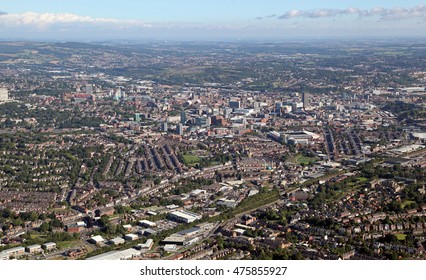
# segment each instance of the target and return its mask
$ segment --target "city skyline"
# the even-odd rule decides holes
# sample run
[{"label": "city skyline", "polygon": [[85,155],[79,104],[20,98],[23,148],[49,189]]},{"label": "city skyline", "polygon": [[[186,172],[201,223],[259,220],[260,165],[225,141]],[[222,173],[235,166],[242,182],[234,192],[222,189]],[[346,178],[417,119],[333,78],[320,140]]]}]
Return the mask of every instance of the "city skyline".
[{"label": "city skyline", "polygon": [[346,38],[357,37],[424,37],[426,33],[426,6],[424,1],[330,1],[299,1],[295,3],[274,0],[265,2],[253,1],[195,1],[191,0],[181,1],[137,1],[131,0],[124,3],[115,1],[102,1],[95,0],[88,3],[79,0],[70,2],[62,1],[37,1],[19,0],[17,1],[0,1],[0,35],[3,40],[78,40],[87,41],[119,39],[142,40],[146,39],[185,40],[236,40],[253,39],[257,40],[299,38],[338,37]]}]

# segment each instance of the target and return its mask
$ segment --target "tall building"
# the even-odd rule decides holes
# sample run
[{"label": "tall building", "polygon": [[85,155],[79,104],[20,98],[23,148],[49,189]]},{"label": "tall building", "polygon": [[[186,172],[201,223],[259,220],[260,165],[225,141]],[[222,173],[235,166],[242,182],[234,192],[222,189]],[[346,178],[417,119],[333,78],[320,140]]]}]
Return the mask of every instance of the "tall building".
[{"label": "tall building", "polygon": [[176,133],[179,135],[183,135],[183,125],[180,123],[179,123],[176,128]]},{"label": "tall building", "polygon": [[196,125],[204,127],[208,126],[207,127],[211,125],[211,122],[210,117],[198,117],[196,120]]},{"label": "tall building", "polygon": [[279,102],[275,103],[275,109],[276,113],[279,113],[277,114],[281,113],[281,109],[283,105],[282,102]]},{"label": "tall building", "polygon": [[302,95],[303,108],[305,109],[309,107],[310,107],[310,102],[309,97],[310,99],[309,93],[303,92]]},{"label": "tall building", "polygon": [[93,88],[91,84],[87,84],[86,87],[86,94],[93,94]]},{"label": "tall building", "polygon": [[229,101],[229,107],[233,109],[237,109],[241,108],[241,104],[240,101]]},{"label": "tall building", "polygon": [[181,117],[181,124],[185,125],[187,121],[186,111],[185,113],[185,111],[181,111],[180,115]]},{"label": "tall building", "polygon": [[9,94],[7,89],[5,88],[0,88],[0,102],[7,102],[9,99]]},{"label": "tall building", "polygon": [[162,131],[167,132],[168,130],[168,126],[167,122],[163,123],[162,122],[161,129]]}]

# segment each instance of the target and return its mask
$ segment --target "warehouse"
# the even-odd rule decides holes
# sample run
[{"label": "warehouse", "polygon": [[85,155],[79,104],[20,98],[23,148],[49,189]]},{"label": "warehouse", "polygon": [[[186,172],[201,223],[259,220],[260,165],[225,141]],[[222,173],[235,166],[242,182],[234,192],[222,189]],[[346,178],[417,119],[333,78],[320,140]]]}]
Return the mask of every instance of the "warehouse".
[{"label": "warehouse", "polygon": [[113,245],[117,245],[124,244],[125,242],[125,240],[121,237],[116,237],[114,238],[110,240],[109,239],[109,243]]},{"label": "warehouse", "polygon": [[138,223],[139,226],[150,227],[155,227],[158,225],[154,222],[153,222],[146,220],[140,220]]},{"label": "warehouse", "polygon": [[140,255],[140,251],[131,248],[126,250],[118,251],[113,251],[109,252],[99,255],[86,259],[88,260],[126,260],[141,256]]},{"label": "warehouse", "polygon": [[189,211],[179,210],[180,211],[176,211],[172,212],[169,214],[171,218],[181,222],[187,223],[191,223],[202,218],[202,216],[200,215]]}]

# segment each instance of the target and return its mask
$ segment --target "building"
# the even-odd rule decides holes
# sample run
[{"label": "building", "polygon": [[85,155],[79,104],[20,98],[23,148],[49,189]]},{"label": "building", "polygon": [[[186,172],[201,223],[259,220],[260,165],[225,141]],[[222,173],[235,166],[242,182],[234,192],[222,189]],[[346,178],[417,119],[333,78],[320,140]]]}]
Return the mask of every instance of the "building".
[{"label": "building", "polygon": [[176,133],[179,135],[183,135],[183,126],[180,122],[176,127]]},{"label": "building", "polygon": [[286,132],[283,136],[285,142],[288,143],[299,144],[308,145],[311,141],[319,138],[320,136],[317,134],[311,132],[305,131],[293,131],[291,132]]},{"label": "building", "polygon": [[161,124],[161,131],[166,132],[168,131],[168,124],[169,123],[165,122]]},{"label": "building", "polygon": [[152,247],[154,243],[153,239],[148,239],[145,243],[139,244],[136,246],[137,249],[142,250],[151,250]]},{"label": "building", "polygon": [[192,237],[200,233],[201,232],[201,228],[199,227],[191,227],[193,228],[186,229],[176,233],[175,235],[179,235],[185,237],[185,238]]},{"label": "building", "polygon": [[227,124],[227,123],[224,117],[219,115],[216,115],[211,117],[211,124],[217,126],[226,126]]},{"label": "building", "polygon": [[145,236],[156,235],[157,233],[158,232],[150,228],[146,228],[148,229],[144,229],[142,232],[141,230],[141,234]]},{"label": "building", "polygon": [[230,108],[234,109],[238,109],[241,108],[241,104],[240,101],[229,101],[229,104],[228,104]]},{"label": "building", "polygon": [[282,102],[279,102],[275,103],[275,111],[278,115],[279,114],[281,113],[281,109],[283,105],[283,104]]},{"label": "building", "polygon": [[5,250],[1,252],[0,253],[0,260],[7,260],[11,258],[17,257],[23,255],[25,252],[25,248],[21,246],[19,247],[17,247]]},{"label": "building", "polygon": [[140,239],[138,238],[140,237],[136,234],[126,234],[124,238],[125,240],[132,241]]},{"label": "building", "polygon": [[120,251],[113,251],[109,252],[99,255],[86,259],[88,260],[126,260],[138,257],[140,256],[141,252],[132,248]]},{"label": "building", "polygon": [[169,244],[164,246],[164,251],[169,252],[175,252],[177,250],[177,246],[173,244]]},{"label": "building", "polygon": [[182,125],[186,125],[187,120],[187,116],[185,111],[181,111],[180,115],[181,119],[181,123]]},{"label": "building", "polygon": [[181,121],[181,116],[179,115],[175,116],[168,116],[167,118],[167,122],[170,123],[180,123]]},{"label": "building", "polygon": [[190,223],[200,219],[203,217],[201,215],[188,211],[181,210],[172,212],[169,214],[170,218],[171,218],[178,221],[186,223]]},{"label": "building", "polygon": [[138,220],[138,224],[139,226],[150,227],[155,227],[158,225],[154,222],[153,222],[146,220],[140,220],[139,222]]},{"label": "building", "polygon": [[37,244],[33,245],[31,245],[26,247],[25,250],[26,252],[34,254],[41,253],[43,250],[41,245]]},{"label": "building", "polygon": [[122,225],[123,228],[128,232],[134,231],[133,230],[133,228],[131,224],[125,224],[127,225]]},{"label": "building", "polygon": [[97,245],[100,244],[104,243],[105,241],[103,237],[99,235],[95,235],[97,236],[93,236],[89,239],[89,243],[90,242]]},{"label": "building", "polygon": [[52,242],[46,242],[48,243],[44,243],[42,246],[42,248],[46,250],[47,251],[51,251],[56,249],[56,243]]},{"label": "building", "polygon": [[302,94],[302,98],[303,108],[305,109],[310,107],[310,97],[309,93],[303,92]]},{"label": "building", "polygon": [[109,243],[113,245],[117,245],[124,244],[125,242],[125,240],[121,237],[116,237],[114,238],[110,240],[109,239]]},{"label": "building", "polygon": [[87,84],[85,88],[86,92],[86,94],[91,95],[93,94],[93,88],[91,84]]},{"label": "building", "polygon": [[84,229],[84,227],[77,224],[71,224],[73,225],[68,225],[67,228],[67,232],[70,233],[78,233]]},{"label": "building", "polygon": [[7,89],[5,88],[0,88],[0,104],[1,102],[5,102],[9,101],[9,93]]}]

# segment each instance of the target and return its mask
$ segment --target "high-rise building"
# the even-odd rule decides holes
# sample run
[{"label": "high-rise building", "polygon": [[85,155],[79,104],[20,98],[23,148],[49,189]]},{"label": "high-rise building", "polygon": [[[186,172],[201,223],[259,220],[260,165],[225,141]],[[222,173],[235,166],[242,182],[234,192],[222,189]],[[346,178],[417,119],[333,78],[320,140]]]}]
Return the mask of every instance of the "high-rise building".
[{"label": "high-rise building", "polygon": [[181,111],[180,115],[181,117],[181,124],[185,125],[187,121],[186,111],[185,113],[185,111]]},{"label": "high-rise building", "polygon": [[168,126],[167,122],[164,122],[163,124],[162,122],[161,129],[163,132],[167,132],[168,130]]},{"label": "high-rise building", "polygon": [[179,123],[176,128],[176,133],[179,135],[183,135],[183,125],[180,123]]},{"label": "high-rise building", "polygon": [[211,122],[210,117],[198,117],[196,120],[196,124],[199,126],[206,127],[207,125],[207,127],[211,125]]},{"label": "high-rise building", "polygon": [[229,101],[229,107],[233,109],[238,109],[242,106],[241,105],[240,101]]},{"label": "high-rise building", "polygon": [[277,114],[278,112],[278,115],[281,111],[282,106],[283,106],[282,102],[279,102],[275,103],[275,110]]},{"label": "high-rise building", "polygon": [[91,84],[87,84],[86,87],[86,94],[93,94],[93,88]]},{"label": "high-rise building", "polygon": [[7,89],[5,88],[0,88],[0,102],[7,102],[9,99],[9,94]]},{"label": "high-rise building", "polygon": [[309,93],[303,92],[302,95],[303,108],[305,109],[309,107],[310,107],[310,102],[309,97],[310,99]]}]

